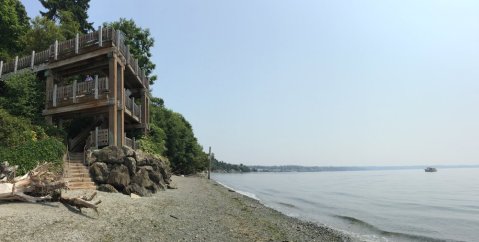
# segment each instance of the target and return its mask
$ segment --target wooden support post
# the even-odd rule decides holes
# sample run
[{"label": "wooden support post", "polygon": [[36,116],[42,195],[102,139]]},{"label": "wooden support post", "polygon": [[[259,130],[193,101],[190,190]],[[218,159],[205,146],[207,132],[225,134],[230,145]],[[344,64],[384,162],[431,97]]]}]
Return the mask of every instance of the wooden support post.
[{"label": "wooden support post", "polygon": [[135,75],[138,76],[138,70],[139,66],[138,63],[138,59],[135,59]]},{"label": "wooden support post", "polygon": [[125,108],[125,104],[124,95],[125,97],[124,88],[124,70],[125,70],[124,66],[122,66],[120,62],[118,62],[117,73],[118,82],[117,87],[117,92],[119,104],[118,111],[118,123],[117,125],[119,138],[118,136],[118,146],[122,146],[125,144],[124,141],[124,133],[125,131],[124,126],[125,118],[124,120]]},{"label": "wooden support post", "polygon": [[95,149],[98,149],[98,138],[99,128],[98,127],[99,126],[95,127]]},{"label": "wooden support post", "polygon": [[208,157],[209,159],[208,168],[208,179],[210,179],[211,170],[212,156],[211,150],[211,146],[209,147],[209,151],[208,155],[209,153]]},{"label": "wooden support post", "polygon": [[15,57],[14,69],[14,73],[18,72],[17,71],[18,63],[18,56]]},{"label": "wooden support post", "polygon": [[116,120],[118,119],[117,112],[118,104],[117,97],[118,99],[117,92],[117,84],[118,86],[117,79],[117,56],[113,53],[109,61],[109,76],[108,81],[109,99],[110,105],[108,108],[108,122],[109,146],[117,146],[117,139],[118,129],[117,125],[118,121]]},{"label": "wooden support post", "polygon": [[109,82],[108,77],[109,76],[105,77],[105,88],[108,92],[109,90]]},{"label": "wooden support post", "polygon": [[45,100],[45,109],[47,109],[51,106],[50,105],[49,101],[52,101],[53,100],[53,96],[52,94],[54,86],[54,80],[53,75],[51,70],[48,70],[45,72],[46,80],[45,90],[47,90],[47,96],[49,91],[50,91],[50,95]]},{"label": "wooden support post", "polygon": [[132,108],[131,113],[132,111],[132,116],[134,116],[135,112],[135,99],[136,98],[132,97]]},{"label": "wooden support post", "polygon": [[35,52],[33,49],[31,59],[31,68],[33,71],[35,59]]},{"label": "wooden support post", "polygon": [[72,90],[73,88],[72,93],[72,95],[73,103],[77,103],[77,80],[74,80]]},{"label": "wooden support post", "polygon": [[130,64],[129,63],[130,57],[129,45],[126,45],[126,65]]},{"label": "wooden support post", "polygon": [[79,33],[76,33],[75,44],[75,54],[78,54],[79,52]]},{"label": "wooden support post", "polygon": [[53,93],[52,91],[53,95],[52,99],[53,105],[53,107],[56,107],[57,105],[57,84],[54,84],[53,89]]},{"label": "wooden support post", "polygon": [[3,61],[0,61],[0,78],[2,76],[3,66]]},{"label": "wooden support post", "polygon": [[99,26],[98,31],[99,47],[102,47],[103,38],[102,33],[102,26]]},{"label": "wooden support post", "polygon": [[54,47],[54,60],[57,60],[58,58],[58,40],[55,40]]},{"label": "wooden support post", "polygon": [[120,30],[117,30],[116,33],[117,40],[116,41],[118,49],[119,51],[120,49],[120,43],[121,39],[120,36],[121,38],[120,34]]},{"label": "wooden support post", "polygon": [[99,87],[98,82],[98,75],[95,75],[95,80],[94,95],[95,99],[98,99],[99,98],[98,85]]}]

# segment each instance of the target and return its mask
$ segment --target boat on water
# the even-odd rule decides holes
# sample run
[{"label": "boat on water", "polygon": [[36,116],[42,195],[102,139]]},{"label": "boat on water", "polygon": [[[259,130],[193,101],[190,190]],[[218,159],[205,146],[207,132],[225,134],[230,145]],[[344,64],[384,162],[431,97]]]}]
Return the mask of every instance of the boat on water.
[{"label": "boat on water", "polygon": [[437,172],[437,169],[432,167],[427,167],[425,170],[425,172]]}]

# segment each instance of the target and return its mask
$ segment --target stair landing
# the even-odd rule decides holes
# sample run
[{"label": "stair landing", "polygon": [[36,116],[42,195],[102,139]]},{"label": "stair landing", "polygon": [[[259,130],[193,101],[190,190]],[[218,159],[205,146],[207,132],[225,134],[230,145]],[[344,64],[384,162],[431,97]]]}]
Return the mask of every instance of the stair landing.
[{"label": "stair landing", "polygon": [[96,190],[96,185],[92,180],[90,176],[88,168],[83,163],[83,153],[73,153],[69,152],[70,160],[66,160],[64,163],[64,180],[68,182],[68,186],[67,186],[70,190],[87,189],[92,190]]}]

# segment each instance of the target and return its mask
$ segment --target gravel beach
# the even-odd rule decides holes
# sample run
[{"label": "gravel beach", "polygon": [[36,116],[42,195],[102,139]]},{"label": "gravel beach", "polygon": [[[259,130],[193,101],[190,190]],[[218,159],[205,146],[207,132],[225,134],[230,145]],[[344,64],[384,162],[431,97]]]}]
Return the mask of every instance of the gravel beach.
[{"label": "gravel beach", "polygon": [[[134,198],[121,194],[98,192],[97,198],[93,201],[101,200],[98,214],[88,208],[81,213],[60,203],[0,203],[0,241],[349,241],[349,238],[334,230],[291,218],[264,206],[255,200],[231,191],[216,183],[200,177],[181,177],[173,176],[173,183],[179,188],[160,192],[150,197]],[[72,196],[82,193],[88,194],[92,191],[70,191],[63,195]]]}]

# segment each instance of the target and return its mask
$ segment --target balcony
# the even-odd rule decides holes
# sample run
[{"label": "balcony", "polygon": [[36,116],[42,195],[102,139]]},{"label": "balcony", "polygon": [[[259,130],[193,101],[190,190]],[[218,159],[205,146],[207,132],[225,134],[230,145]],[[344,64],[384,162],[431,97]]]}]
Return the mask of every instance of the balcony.
[{"label": "balcony", "polygon": [[72,84],[63,86],[57,86],[57,84],[54,85],[53,90],[47,90],[47,107],[52,108],[66,106],[78,103],[83,103],[101,99],[106,99],[108,95],[108,78],[106,77],[98,78],[97,75],[93,81],[88,81],[78,82],[75,80]]}]

